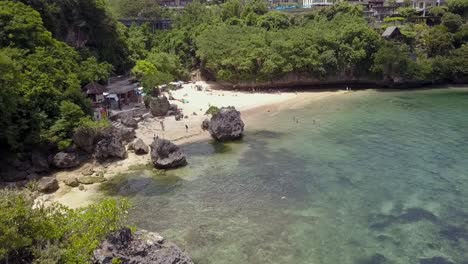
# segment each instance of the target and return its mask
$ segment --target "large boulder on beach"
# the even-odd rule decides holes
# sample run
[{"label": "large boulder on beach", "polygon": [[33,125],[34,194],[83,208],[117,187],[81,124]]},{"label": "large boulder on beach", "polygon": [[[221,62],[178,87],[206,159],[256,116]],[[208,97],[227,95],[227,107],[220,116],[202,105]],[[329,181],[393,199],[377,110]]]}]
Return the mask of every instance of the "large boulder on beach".
[{"label": "large boulder on beach", "polygon": [[126,142],[132,142],[136,137],[136,133],[134,128],[122,126],[123,127],[112,127],[111,132],[110,130],[107,134],[107,136],[118,137],[122,140]]},{"label": "large boulder on beach", "polygon": [[132,115],[123,115],[121,118],[121,123],[126,126],[132,128],[138,128],[138,122],[134,119]]},{"label": "large boulder on beach", "polygon": [[125,146],[122,141],[120,137],[111,135],[101,140],[96,144],[95,151],[94,155],[96,159],[105,160],[103,159],[114,158],[118,158],[123,159],[127,157],[127,154]]},{"label": "large boulder on beach", "polygon": [[62,169],[72,168],[78,166],[80,163],[79,159],[77,154],[72,152],[59,152],[53,157],[53,161],[52,162],[55,167]]},{"label": "large boulder on beach", "polygon": [[162,139],[156,137],[151,145],[151,159],[154,166],[159,169],[170,169],[184,166],[187,164],[186,157],[182,150],[176,145],[168,140]]},{"label": "large boulder on beach", "polygon": [[209,123],[209,127],[208,129],[213,138],[220,141],[225,141],[238,139],[242,136],[244,129],[244,122],[242,121],[240,112],[233,107],[222,107],[217,113],[213,115]]},{"label": "large boulder on beach", "polygon": [[163,237],[156,233],[140,230],[132,234],[131,229],[125,228],[110,234],[93,253],[92,264],[109,264],[116,263],[129,264],[133,263],[146,264],[193,264],[192,260],[179,248],[174,244],[166,241]]},{"label": "large boulder on beach", "polygon": [[137,138],[129,144],[128,148],[129,150],[133,150],[137,155],[141,155],[149,153],[149,149],[148,145],[145,144],[142,139]]},{"label": "large boulder on beach", "polygon": [[42,178],[37,181],[38,190],[43,193],[50,193],[54,192],[59,189],[59,185],[57,179],[54,177],[44,177]]},{"label": "large boulder on beach", "polygon": [[151,98],[149,106],[150,106],[150,110],[153,116],[166,116],[171,106],[169,101],[166,96],[158,96],[160,97],[155,97]]}]

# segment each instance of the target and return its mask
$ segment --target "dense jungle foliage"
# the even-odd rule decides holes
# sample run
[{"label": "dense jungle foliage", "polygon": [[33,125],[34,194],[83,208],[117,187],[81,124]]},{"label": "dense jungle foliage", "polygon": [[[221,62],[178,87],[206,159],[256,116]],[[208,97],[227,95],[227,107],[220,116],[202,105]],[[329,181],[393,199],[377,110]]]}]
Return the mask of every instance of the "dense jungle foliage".
[{"label": "dense jungle foliage", "polygon": [[41,205],[34,206],[33,200],[28,195],[8,190],[1,190],[0,195],[0,263],[89,263],[93,250],[97,248],[105,236],[114,231],[124,227],[126,219],[126,210],[130,207],[126,200],[105,200],[81,209],[73,209],[57,204],[45,207]]}]

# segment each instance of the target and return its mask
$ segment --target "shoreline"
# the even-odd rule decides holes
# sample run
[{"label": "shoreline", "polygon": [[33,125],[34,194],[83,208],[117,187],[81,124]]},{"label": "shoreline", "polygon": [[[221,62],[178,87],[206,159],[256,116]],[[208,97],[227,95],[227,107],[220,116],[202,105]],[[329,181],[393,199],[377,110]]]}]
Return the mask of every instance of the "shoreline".
[{"label": "shoreline", "polygon": [[[248,131],[249,124],[268,114],[275,114],[279,112],[303,107],[314,101],[334,96],[343,95],[347,91],[317,91],[278,93],[250,93],[239,91],[229,91],[212,89],[212,85],[202,82],[196,82],[207,86],[204,92],[197,91],[188,84],[183,88],[172,93],[174,98],[182,97],[189,98],[187,103],[176,101],[169,101],[177,104],[189,118],[177,121],[171,116],[163,119],[153,118],[139,123],[139,127],[136,131],[136,136],[149,145],[155,135],[168,139],[181,146],[202,141],[207,141],[211,139],[209,132],[201,130],[201,124],[208,116],[204,114],[210,103],[219,107],[226,106],[234,106],[240,113]],[[123,160],[111,160],[104,163],[99,163],[94,160],[83,164],[76,169],[65,171],[59,171],[53,174],[59,182],[60,188],[54,193],[40,196],[38,201],[46,203],[57,202],[72,208],[76,208],[88,205],[105,196],[100,190],[100,183],[84,186],[84,190],[67,186],[63,181],[70,178],[83,176],[85,172],[103,173],[107,180],[123,173],[131,172],[132,166],[146,165],[150,163],[151,159],[149,154],[140,156],[128,151],[128,157]],[[165,131],[161,130],[160,120],[164,120]],[[186,124],[190,127],[189,132],[184,129]]]}]

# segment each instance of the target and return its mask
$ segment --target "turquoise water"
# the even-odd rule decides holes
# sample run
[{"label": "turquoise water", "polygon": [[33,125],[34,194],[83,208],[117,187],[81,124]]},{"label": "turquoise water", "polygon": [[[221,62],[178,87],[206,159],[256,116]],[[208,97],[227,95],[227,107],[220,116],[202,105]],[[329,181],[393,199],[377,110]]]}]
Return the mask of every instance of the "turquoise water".
[{"label": "turquoise water", "polygon": [[188,155],[189,167],[157,175],[149,171],[137,171],[114,183],[115,194],[130,197],[135,206],[131,213],[131,221],[138,227],[156,231],[186,250],[197,264],[214,263],[378,264],[397,263],[435,264],[468,263],[468,89],[434,90],[398,92],[359,91],[321,100],[301,109],[285,111],[277,114],[268,113],[259,121],[248,125],[243,141],[221,145],[210,141],[183,146]]}]

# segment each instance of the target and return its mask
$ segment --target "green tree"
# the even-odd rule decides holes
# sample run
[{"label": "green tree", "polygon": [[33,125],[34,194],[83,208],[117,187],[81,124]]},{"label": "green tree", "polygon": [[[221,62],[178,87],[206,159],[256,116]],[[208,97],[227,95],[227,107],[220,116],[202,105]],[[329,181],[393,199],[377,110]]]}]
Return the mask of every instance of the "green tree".
[{"label": "green tree", "polygon": [[290,25],[289,18],[285,13],[279,12],[270,12],[266,14],[259,17],[257,21],[257,26],[260,27],[264,28],[268,30],[273,29],[284,29],[289,27]]},{"label": "green tree", "polygon": [[0,29],[0,47],[7,47],[24,49],[32,51],[38,46],[43,46],[52,45],[53,41],[52,36],[43,25],[40,14],[33,9],[21,3],[10,1],[1,1],[0,4]]},{"label": "green tree", "polygon": [[50,128],[48,132],[47,138],[53,142],[57,142],[60,148],[63,149],[67,147],[71,144],[71,138],[75,129],[83,118],[87,117],[86,116],[82,109],[77,105],[69,101],[62,101],[60,107],[60,117]]},{"label": "green tree", "polygon": [[463,16],[465,19],[468,18],[468,0],[448,0],[447,3],[448,8],[450,12]]},{"label": "green tree", "polygon": [[107,199],[93,205],[79,209],[72,209],[56,204],[46,207],[39,206],[33,209],[33,200],[18,192],[2,190],[0,194],[0,261],[14,260],[18,263],[88,263],[93,251],[107,234],[123,227],[126,220],[126,210],[130,207],[126,200],[117,200]]},{"label": "green tree", "polygon": [[448,12],[444,14],[441,19],[442,25],[443,25],[447,28],[449,32],[453,33],[457,31],[462,26],[463,22],[461,16],[459,15]]}]

